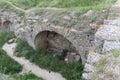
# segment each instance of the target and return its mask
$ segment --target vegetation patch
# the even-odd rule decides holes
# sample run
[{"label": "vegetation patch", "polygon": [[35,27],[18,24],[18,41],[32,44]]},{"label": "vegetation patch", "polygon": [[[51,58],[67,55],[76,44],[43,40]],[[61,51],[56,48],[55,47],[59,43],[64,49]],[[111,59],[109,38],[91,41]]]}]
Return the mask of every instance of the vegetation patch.
[{"label": "vegetation patch", "polygon": [[7,55],[5,51],[3,49],[2,51],[2,46],[10,39],[14,38],[15,36],[13,32],[0,32],[0,73],[8,74],[12,74],[20,72],[22,70],[22,66],[15,61]]},{"label": "vegetation patch", "polygon": [[120,51],[120,50],[114,50],[112,51],[113,57],[113,61],[115,64],[119,63]]},{"label": "vegetation patch", "polygon": [[5,51],[1,49],[0,50],[0,73],[8,74],[12,74],[20,72],[22,70],[22,66],[15,61],[7,55]]},{"label": "vegetation patch", "polygon": [[10,39],[15,37],[14,33],[12,32],[0,32],[0,73],[11,74],[20,72],[22,68],[22,66],[15,61],[7,55],[5,51],[1,49],[4,44]]},{"label": "vegetation patch", "polygon": [[96,65],[97,69],[97,72],[100,73],[104,72],[106,65],[107,61],[107,57],[106,56],[100,59],[98,64]]},{"label": "vegetation patch", "polygon": [[[7,1],[2,0],[0,1],[7,2],[7,4],[13,5],[11,6],[14,7],[16,6],[24,9],[27,9],[32,7],[39,8],[43,8],[47,7],[52,8],[56,8],[71,10],[71,9],[74,10],[78,10],[85,11],[93,9],[99,10],[97,9],[105,9],[110,7],[116,0],[68,0],[70,1],[66,0],[5,0]],[[14,4],[15,6],[13,6]]]},{"label": "vegetation patch", "polygon": [[9,40],[13,38],[15,38],[15,36],[13,32],[0,32],[0,48]]},{"label": "vegetation patch", "polygon": [[116,50],[112,51],[114,57],[117,58],[120,56],[120,50]]},{"label": "vegetation patch", "polygon": [[23,56],[27,59],[29,59],[29,60],[37,65],[42,68],[47,69],[47,70],[61,73],[63,76],[64,77],[68,80],[81,80],[82,73],[83,69],[83,65],[79,62],[75,62],[67,63],[62,60],[61,60],[58,58],[53,56],[44,49],[42,48],[40,48],[36,51],[31,48],[27,43],[28,42],[18,39],[17,42],[17,46],[15,51],[15,55],[18,56]]},{"label": "vegetation patch", "polygon": [[26,73],[21,75],[14,74],[16,75],[11,75],[11,77],[15,78],[17,80],[43,80],[43,79],[36,76],[31,72]]},{"label": "vegetation patch", "polygon": [[17,74],[5,75],[0,73],[0,80],[44,80],[41,78],[39,78],[32,73],[33,72],[29,72],[24,74],[19,75],[21,74]]},{"label": "vegetation patch", "polygon": [[[22,66],[18,63],[8,56],[4,50],[2,50],[2,46],[9,40],[13,38],[15,38],[15,36],[13,32],[0,32],[0,80],[44,80],[41,78],[39,78],[32,73],[30,72],[20,75],[16,74],[18,73],[22,70]],[[3,75],[5,74],[10,74],[8,75]]]}]

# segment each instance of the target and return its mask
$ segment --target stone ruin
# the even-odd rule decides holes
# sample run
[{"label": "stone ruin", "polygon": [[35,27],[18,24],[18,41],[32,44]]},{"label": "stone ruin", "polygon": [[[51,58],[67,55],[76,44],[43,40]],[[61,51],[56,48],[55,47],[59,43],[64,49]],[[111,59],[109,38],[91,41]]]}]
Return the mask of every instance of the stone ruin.
[{"label": "stone ruin", "polygon": [[[1,18],[0,16],[1,22],[1,30],[12,31],[14,31],[17,37],[21,38],[27,41],[31,47],[32,46],[35,50],[37,46],[45,47],[44,48],[49,52],[54,55],[59,54],[64,52],[68,53],[67,54],[64,60],[71,61],[75,60],[80,61],[84,64],[85,64],[89,51],[94,44],[94,35],[97,29],[97,24],[101,24],[101,21],[105,18],[103,17],[107,15],[103,12],[95,12],[91,10],[84,14],[79,16],[77,14],[79,13],[73,12],[68,12],[49,10],[48,11],[44,10],[39,12],[39,11],[34,10],[29,13],[26,14],[28,15],[19,16],[19,14],[16,14],[14,11],[6,10],[1,9]],[[96,17],[94,21],[91,19],[93,19],[92,15],[96,15]],[[97,23],[94,27],[94,25],[91,26],[92,22],[93,23],[95,22]],[[26,17],[23,17],[24,16]]]},{"label": "stone ruin", "polygon": [[[111,12],[108,13],[107,11],[97,12],[95,12],[91,10],[84,14],[78,15],[76,15],[76,12],[68,12],[49,10],[38,11],[33,11],[25,16],[25,21],[23,21],[23,16],[17,16],[19,15],[13,12],[15,11],[4,10],[0,10],[0,30],[13,31],[15,32],[16,36],[25,40],[29,43],[29,45],[35,49],[39,46],[43,47],[47,50],[52,54],[54,55],[58,55],[63,52],[66,51],[67,55],[65,58],[65,61],[71,61],[75,60],[80,61],[84,64],[84,71],[82,75],[83,76],[83,80],[92,80],[90,79],[97,80],[99,76],[100,77],[102,77],[104,79],[103,73],[105,76],[105,72],[101,73],[103,74],[98,74],[97,72],[97,66],[94,64],[98,64],[104,55],[105,56],[107,55],[102,52],[107,52],[104,50],[111,50],[115,48],[119,49],[119,44],[115,39],[119,39],[117,38],[116,38],[108,40],[108,38],[106,38],[106,35],[112,32],[105,33],[109,28],[105,27],[106,26],[110,26],[111,24],[114,26],[119,25],[119,23],[113,20],[113,23],[111,23],[108,19],[108,23],[103,20],[106,19],[106,16],[109,15],[109,17],[107,19],[111,16],[112,16]],[[116,9],[116,12],[115,10],[117,17],[119,12]],[[98,75],[97,78],[94,79],[92,78],[96,76],[97,73]],[[117,78],[111,77],[115,80],[119,80],[120,78],[119,79]],[[116,34],[112,35],[113,36],[117,35],[119,38],[117,31]],[[110,46],[112,45],[117,45],[114,47]],[[113,74],[117,75],[120,73],[115,73]],[[102,33],[103,32],[106,34],[102,35],[101,36]],[[115,11],[113,10],[109,10],[113,12]],[[115,40],[115,41],[112,42],[112,40]],[[116,30],[118,28],[117,26]],[[108,44],[110,43],[111,45]],[[114,67],[113,65],[112,68]]]}]

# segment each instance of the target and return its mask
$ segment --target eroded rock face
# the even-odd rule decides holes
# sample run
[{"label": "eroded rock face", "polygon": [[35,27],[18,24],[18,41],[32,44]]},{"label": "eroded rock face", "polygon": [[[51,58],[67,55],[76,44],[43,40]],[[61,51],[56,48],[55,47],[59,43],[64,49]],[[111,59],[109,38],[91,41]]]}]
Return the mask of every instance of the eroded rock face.
[{"label": "eroded rock face", "polygon": [[[120,75],[119,77],[120,73],[120,21],[119,23],[120,19],[120,9],[119,11],[120,7],[118,2],[117,4],[113,5],[110,10],[109,13],[108,20],[105,21],[104,25],[101,25],[99,29],[97,31],[95,35],[95,50],[93,50],[90,52],[89,52],[86,64],[85,65],[84,71],[82,75],[83,76],[83,80],[120,80]],[[120,0],[118,0],[119,3]]]}]

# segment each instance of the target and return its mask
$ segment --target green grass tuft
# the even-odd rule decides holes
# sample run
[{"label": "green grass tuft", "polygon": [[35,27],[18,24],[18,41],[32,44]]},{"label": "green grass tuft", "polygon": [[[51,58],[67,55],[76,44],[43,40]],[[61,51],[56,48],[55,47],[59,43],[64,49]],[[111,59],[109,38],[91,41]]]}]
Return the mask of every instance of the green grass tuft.
[{"label": "green grass tuft", "polygon": [[16,75],[11,75],[11,77],[15,78],[17,80],[44,80],[41,78],[39,78],[32,73],[33,72],[29,72],[21,75],[14,74]]},{"label": "green grass tuft", "polygon": [[11,39],[15,37],[15,36],[13,32],[0,32],[0,49],[5,43],[6,42]]},{"label": "green grass tuft", "polygon": [[8,74],[12,74],[20,72],[22,70],[22,66],[15,61],[7,55],[5,51],[1,49],[0,50],[0,73]]}]

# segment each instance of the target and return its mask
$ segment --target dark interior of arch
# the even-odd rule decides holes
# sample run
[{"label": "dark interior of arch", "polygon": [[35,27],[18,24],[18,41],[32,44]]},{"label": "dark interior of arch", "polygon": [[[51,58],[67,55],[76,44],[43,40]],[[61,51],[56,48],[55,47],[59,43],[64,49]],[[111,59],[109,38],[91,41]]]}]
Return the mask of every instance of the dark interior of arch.
[{"label": "dark interior of arch", "polygon": [[10,29],[10,28],[12,24],[10,21],[6,21],[3,23],[3,27],[6,29]]},{"label": "dark interior of arch", "polygon": [[81,61],[80,56],[77,51],[76,49],[71,42],[61,35],[55,32],[51,31],[44,31],[42,32],[41,32],[37,35],[35,39],[35,43],[36,47],[42,47],[46,49],[49,53],[55,56],[58,55],[62,55],[63,53],[64,57],[64,60],[68,62],[75,61],[73,60],[80,61]]}]

